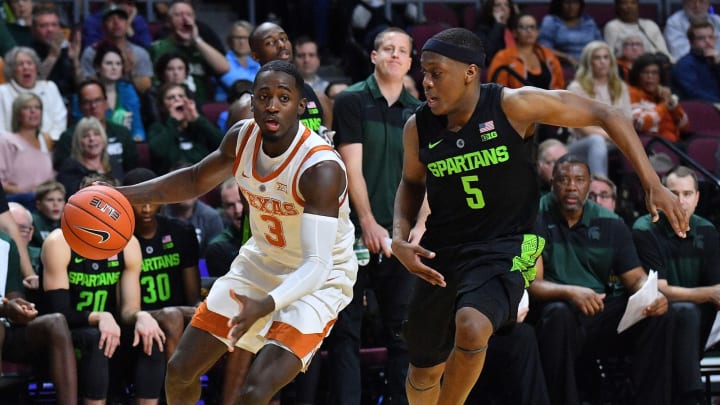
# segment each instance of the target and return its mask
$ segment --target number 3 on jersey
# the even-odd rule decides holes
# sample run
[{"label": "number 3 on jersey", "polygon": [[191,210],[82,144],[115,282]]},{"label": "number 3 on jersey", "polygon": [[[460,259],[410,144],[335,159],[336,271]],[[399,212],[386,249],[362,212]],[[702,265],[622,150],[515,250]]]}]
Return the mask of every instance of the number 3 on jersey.
[{"label": "number 3 on jersey", "polygon": [[265,233],[264,235],[268,243],[273,246],[277,247],[282,248],[286,246],[286,242],[283,231],[282,223],[277,217],[269,215],[261,215],[261,219],[267,223],[269,233]]},{"label": "number 3 on jersey", "polygon": [[482,192],[479,188],[473,186],[473,184],[479,181],[478,175],[473,175],[469,176],[464,176],[460,178],[462,182],[464,191],[470,196],[466,200],[468,206],[472,209],[482,209],[485,205],[484,198]]}]

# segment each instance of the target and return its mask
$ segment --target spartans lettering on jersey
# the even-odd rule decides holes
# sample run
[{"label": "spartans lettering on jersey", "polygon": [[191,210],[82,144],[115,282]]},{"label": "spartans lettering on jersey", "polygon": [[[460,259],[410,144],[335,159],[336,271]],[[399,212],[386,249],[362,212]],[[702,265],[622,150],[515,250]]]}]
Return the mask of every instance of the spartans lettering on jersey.
[{"label": "spartans lettering on jersey", "polygon": [[301,119],[300,122],[306,127],[316,132],[320,129],[322,122],[322,118],[304,118],[306,119]]},{"label": "spartans lettering on jersey", "polygon": [[503,163],[509,160],[509,153],[506,145],[501,145],[493,148],[474,151],[460,155],[439,160],[428,164],[427,167],[433,176],[438,177],[442,177],[476,170],[477,168]]},{"label": "spartans lettering on jersey", "polygon": [[244,188],[240,189],[251,207],[258,210],[262,213],[284,216],[290,216],[299,215],[299,212],[293,202],[283,201],[270,197],[254,194]]},{"label": "spartans lettering on jersey", "polygon": [[96,274],[89,274],[70,271],[68,275],[69,277],[69,284],[87,287],[91,287],[108,286],[117,284],[119,280],[121,272],[108,272]]},{"label": "spartans lettering on jersey", "polygon": [[180,253],[172,253],[154,257],[144,258],[142,262],[142,272],[147,272],[156,271],[176,267],[180,265]]}]

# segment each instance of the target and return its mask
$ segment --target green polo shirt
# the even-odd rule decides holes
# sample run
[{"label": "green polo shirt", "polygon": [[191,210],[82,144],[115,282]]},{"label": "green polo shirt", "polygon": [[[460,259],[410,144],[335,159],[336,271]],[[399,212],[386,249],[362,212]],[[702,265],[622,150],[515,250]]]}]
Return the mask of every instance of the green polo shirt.
[{"label": "green polo shirt", "polygon": [[619,295],[623,290],[617,287],[617,276],[641,265],[634,246],[630,230],[619,216],[591,201],[586,201],[581,218],[574,226],[569,227],[561,212],[553,194],[549,193],[541,197],[535,233],[545,238],[546,244],[543,254],[544,268],[544,279],[560,284],[581,286],[589,288],[600,294]]},{"label": "green polo shirt", "polygon": [[649,214],[637,219],[633,226],[632,234],[641,260],[645,268],[656,270],[660,279],[665,279],[671,285],[689,288],[712,285],[720,283],[720,246],[718,233],[714,225],[706,219],[696,215],[691,216],[689,223],[690,229],[685,238],[681,238],[676,235],[665,216],[661,214],[659,222],[653,223]]},{"label": "green polo shirt", "polygon": [[[405,123],[414,112],[421,102],[403,89],[397,101],[390,106],[381,93],[374,75],[372,73],[366,80],[355,83],[336,97],[333,108],[333,128],[336,132],[334,140],[336,145],[359,143],[363,146],[362,169],[373,214],[378,224],[388,229],[392,227],[394,200],[401,176],[403,159],[403,128]],[[362,233],[354,209],[350,214],[358,235]]]}]

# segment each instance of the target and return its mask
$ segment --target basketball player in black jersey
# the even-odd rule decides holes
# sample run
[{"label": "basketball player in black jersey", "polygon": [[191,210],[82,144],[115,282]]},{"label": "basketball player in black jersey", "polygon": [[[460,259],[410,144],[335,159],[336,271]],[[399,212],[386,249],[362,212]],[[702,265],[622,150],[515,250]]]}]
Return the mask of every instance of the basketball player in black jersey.
[{"label": "basketball player in black jersey", "polygon": [[[574,127],[601,125],[633,164],[644,186],[648,211],[657,219],[659,208],[667,215],[676,233],[683,238],[688,228],[688,219],[674,195],[663,186],[652,168],[632,126],[620,112],[606,105],[563,91],[551,91],[534,88],[507,89],[495,84],[481,84],[480,75],[485,57],[481,40],[467,29],[453,28],[437,34],[424,44],[421,60],[426,101],[404,127],[404,163],[402,179],[396,195],[392,250],[409,271],[418,276],[405,333],[410,353],[410,362],[406,390],[411,404],[462,404],[482,371],[489,337],[513,324],[523,290],[535,276],[535,259],[543,252],[544,240],[530,233],[538,207],[536,174],[526,145],[537,123]],[[431,213],[427,220],[427,230],[419,244],[406,242],[426,192]],[[662,305],[659,298],[649,309]]]}]

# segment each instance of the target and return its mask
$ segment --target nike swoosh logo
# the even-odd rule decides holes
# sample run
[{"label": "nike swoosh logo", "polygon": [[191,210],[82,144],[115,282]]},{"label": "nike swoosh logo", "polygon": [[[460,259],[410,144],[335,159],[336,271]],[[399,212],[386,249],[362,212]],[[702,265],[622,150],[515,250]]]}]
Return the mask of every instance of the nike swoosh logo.
[{"label": "nike swoosh logo", "polygon": [[442,142],[443,142],[444,139],[441,139],[433,143],[429,143],[428,146],[429,149],[432,149]]},{"label": "nike swoosh logo", "polygon": [[96,235],[100,237],[100,239],[98,243],[102,244],[109,240],[110,236],[109,232],[105,231],[88,228],[80,226],[75,227],[88,233]]},{"label": "nike swoosh logo", "polygon": [[74,260],[75,263],[80,263],[84,261],[86,259],[79,257],[75,257]]}]

